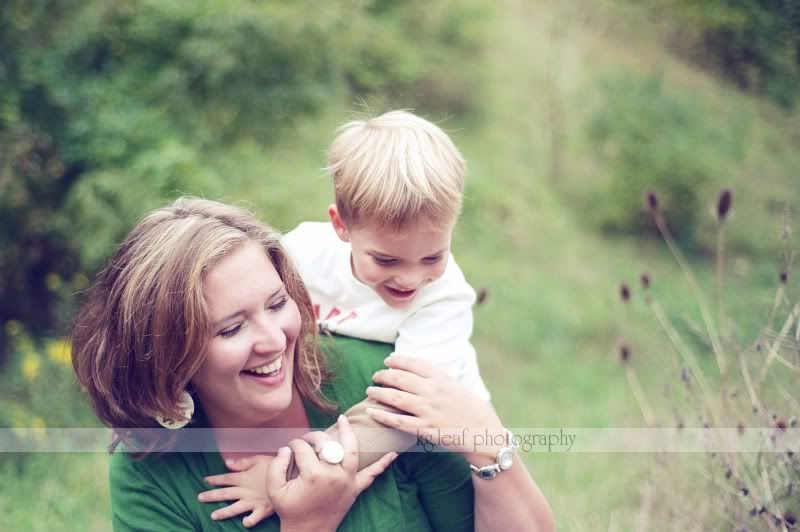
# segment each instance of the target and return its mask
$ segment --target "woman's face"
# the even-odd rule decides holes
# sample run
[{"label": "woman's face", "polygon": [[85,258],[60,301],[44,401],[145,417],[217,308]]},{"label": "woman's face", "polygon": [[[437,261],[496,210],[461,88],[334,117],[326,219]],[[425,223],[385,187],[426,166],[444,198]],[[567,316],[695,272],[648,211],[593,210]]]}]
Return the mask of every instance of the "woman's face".
[{"label": "woman's face", "polygon": [[301,325],[301,319],[296,303],[290,298],[282,281],[263,249],[255,243],[248,242],[223,259],[205,275],[204,287],[211,327],[205,360],[192,381],[202,405],[212,424],[217,427],[246,427],[264,425],[289,407],[292,395],[294,349]]}]

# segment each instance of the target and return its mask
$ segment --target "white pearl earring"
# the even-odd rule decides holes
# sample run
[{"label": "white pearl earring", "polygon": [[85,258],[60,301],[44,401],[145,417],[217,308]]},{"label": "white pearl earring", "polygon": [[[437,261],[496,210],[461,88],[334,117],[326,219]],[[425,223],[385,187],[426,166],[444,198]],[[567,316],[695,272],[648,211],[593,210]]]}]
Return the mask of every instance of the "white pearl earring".
[{"label": "white pearl earring", "polygon": [[182,417],[176,420],[165,418],[161,416],[156,416],[156,421],[162,426],[168,429],[180,429],[190,422],[194,412],[195,406],[191,395],[184,390],[178,403],[178,407],[182,414]]}]

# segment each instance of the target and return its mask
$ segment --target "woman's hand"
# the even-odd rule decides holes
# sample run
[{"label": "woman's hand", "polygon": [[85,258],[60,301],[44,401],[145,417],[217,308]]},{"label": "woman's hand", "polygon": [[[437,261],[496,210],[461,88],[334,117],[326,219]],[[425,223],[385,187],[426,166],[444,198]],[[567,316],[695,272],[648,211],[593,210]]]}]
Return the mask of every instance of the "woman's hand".
[{"label": "woman's hand", "polygon": [[227,467],[235,472],[206,477],[206,483],[221,488],[199,493],[198,498],[201,502],[215,502],[233,500],[237,501],[227,506],[211,513],[211,517],[215,520],[227,519],[246,512],[251,513],[242,520],[243,525],[248,528],[254,526],[275,512],[267,494],[267,472],[274,457],[270,456],[259,455],[237,460],[226,460]]},{"label": "woman's hand", "polygon": [[[289,442],[289,448],[281,448],[269,468],[267,475],[267,489],[269,498],[281,520],[281,530],[335,530],[351,507],[357,496],[371,485],[375,478],[383,472],[398,455],[391,452],[361,471],[357,471],[358,459],[358,441],[346,417],[340,415],[337,425],[340,442],[345,452],[343,462],[334,465],[319,460],[313,447],[303,439],[296,439]],[[287,481],[286,477],[292,453],[300,472],[297,478]],[[323,443],[321,433],[315,433],[314,448]]]},{"label": "woman's hand", "polygon": [[367,409],[367,413],[378,422],[405,432],[415,434],[418,438],[463,454],[468,460],[472,455],[479,454],[481,445],[496,451],[495,441],[505,437],[502,423],[489,403],[472,393],[451,378],[443,371],[424,360],[402,355],[390,355],[385,361],[388,369],[379,370],[373,377],[374,382],[383,386],[368,387],[367,392],[368,397],[406,412],[406,414],[399,414],[377,409]]}]

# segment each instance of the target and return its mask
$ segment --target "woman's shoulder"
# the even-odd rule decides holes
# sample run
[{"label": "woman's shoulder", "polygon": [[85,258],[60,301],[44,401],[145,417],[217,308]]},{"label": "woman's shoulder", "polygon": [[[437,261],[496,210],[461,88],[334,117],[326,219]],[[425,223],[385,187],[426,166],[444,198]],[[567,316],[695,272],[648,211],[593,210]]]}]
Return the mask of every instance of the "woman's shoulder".
[{"label": "woman's shoulder", "polygon": [[203,453],[153,453],[141,458],[121,446],[112,453],[109,469],[109,482],[112,516],[115,530],[173,530],[196,529],[201,525],[196,508],[196,494],[201,490],[197,481],[206,474]]},{"label": "woman's shoulder", "polygon": [[325,395],[336,402],[344,410],[366,398],[366,387],[373,384],[372,377],[375,372],[384,367],[383,360],[395,349],[392,344],[365,340],[336,335],[332,335],[321,339],[320,345],[327,359],[329,366],[333,373],[333,378],[322,388]]}]

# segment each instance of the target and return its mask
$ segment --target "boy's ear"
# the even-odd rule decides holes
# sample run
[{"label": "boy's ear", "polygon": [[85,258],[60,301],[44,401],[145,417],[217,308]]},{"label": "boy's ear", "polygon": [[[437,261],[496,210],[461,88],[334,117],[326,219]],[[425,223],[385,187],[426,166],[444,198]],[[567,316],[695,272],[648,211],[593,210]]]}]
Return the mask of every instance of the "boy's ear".
[{"label": "boy's ear", "polygon": [[349,232],[344,222],[339,214],[338,210],[335,204],[331,204],[328,209],[329,217],[336,233],[342,241],[346,242],[350,242]]}]

